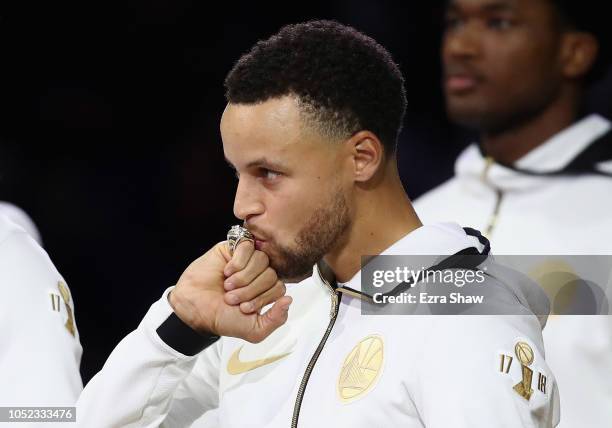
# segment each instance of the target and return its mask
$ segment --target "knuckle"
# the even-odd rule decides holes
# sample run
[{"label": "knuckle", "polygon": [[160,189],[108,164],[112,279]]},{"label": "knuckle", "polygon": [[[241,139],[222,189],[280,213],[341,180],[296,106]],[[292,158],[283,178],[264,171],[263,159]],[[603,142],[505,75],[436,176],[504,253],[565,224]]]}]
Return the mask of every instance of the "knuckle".
[{"label": "knuckle", "polygon": [[265,306],[269,304],[273,301],[275,300],[274,296],[268,295],[262,295],[255,297],[252,301],[254,307],[257,311],[261,311]]},{"label": "knuckle", "polygon": [[268,267],[263,273],[263,279],[265,279],[265,282],[272,285],[273,286],[277,284],[278,278],[276,273],[272,268]]},{"label": "knuckle", "polygon": [[[239,301],[239,296],[235,293],[237,292],[233,292],[231,293],[226,293],[223,297],[224,302],[229,305],[235,305],[237,301]],[[234,300],[235,299],[236,299],[238,300]]]},{"label": "knuckle", "polygon": [[179,286],[184,287],[188,287],[193,286],[193,285],[196,281],[196,276],[191,269],[187,269],[181,276],[177,282],[177,289],[178,287]]},{"label": "knuckle", "polygon": [[270,299],[274,301],[278,300],[278,299],[284,295],[284,290],[278,285],[271,289],[269,293],[270,295]]},{"label": "knuckle", "polygon": [[258,289],[254,287],[251,287],[249,283],[248,285],[241,288],[240,290],[241,292],[241,296],[244,301],[246,301],[254,299],[260,293]]},{"label": "knuckle", "polygon": [[233,291],[232,292],[233,295],[236,296],[238,302],[242,303],[248,300],[248,295],[247,291],[244,287]]},{"label": "knuckle", "polygon": [[259,292],[259,293],[252,296],[251,299],[251,303],[253,303],[256,308],[260,309],[263,301],[264,301],[265,297],[265,293],[263,293]]},{"label": "knuckle", "polygon": [[241,263],[245,265],[247,261],[251,258],[252,254],[251,255],[252,250],[248,246],[243,243],[240,243],[236,248],[234,254],[234,258]]},{"label": "knuckle", "polygon": [[261,251],[255,251],[254,255],[256,263],[263,265],[269,265],[269,258],[266,253],[265,253]]},{"label": "knuckle", "polygon": [[231,276],[231,281],[234,285],[236,287],[242,287],[247,284],[243,272],[239,272],[234,274]]},{"label": "knuckle", "polygon": [[236,269],[236,263],[235,258],[233,258],[227,263],[226,268],[232,271],[235,271]]},{"label": "knuckle", "polygon": [[235,271],[239,271],[243,269],[245,264],[242,259],[242,258],[239,253],[235,253],[234,256],[230,262],[233,270]]},{"label": "knuckle", "polygon": [[233,259],[232,260],[235,273],[244,270],[247,265],[248,257],[244,257],[244,255],[242,254],[236,253]]}]

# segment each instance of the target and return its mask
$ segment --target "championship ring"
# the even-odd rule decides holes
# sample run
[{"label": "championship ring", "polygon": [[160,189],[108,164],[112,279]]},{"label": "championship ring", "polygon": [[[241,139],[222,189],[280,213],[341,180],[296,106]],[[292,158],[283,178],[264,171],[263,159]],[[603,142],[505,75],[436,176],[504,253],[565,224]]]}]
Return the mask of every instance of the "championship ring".
[{"label": "championship ring", "polygon": [[227,240],[229,248],[230,254],[233,256],[235,249],[239,244],[241,242],[246,240],[249,241],[254,242],[254,238],[252,234],[244,227],[239,225],[235,225],[230,228],[227,234]]}]

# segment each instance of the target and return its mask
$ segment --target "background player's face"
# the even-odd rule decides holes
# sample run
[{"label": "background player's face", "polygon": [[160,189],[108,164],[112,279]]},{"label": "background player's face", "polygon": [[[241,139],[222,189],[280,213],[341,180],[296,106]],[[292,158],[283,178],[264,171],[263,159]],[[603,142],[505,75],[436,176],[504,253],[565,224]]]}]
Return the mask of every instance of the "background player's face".
[{"label": "background player's face", "polygon": [[257,246],[270,257],[271,265],[280,277],[286,279],[298,278],[308,273],[314,264],[333,248],[350,224],[349,210],[342,178],[342,144],[327,141],[317,133],[305,127],[300,116],[296,100],[287,96],[256,104],[228,104],[221,121],[221,132],[225,156],[237,171],[238,180],[233,213],[245,222],[258,240]]},{"label": "background player's face", "polygon": [[537,114],[558,97],[563,78],[560,56],[562,37],[554,7],[549,0],[451,0],[447,8],[446,25],[442,47],[442,58],[444,70],[444,88],[448,113],[452,120],[464,125],[490,132],[498,132],[512,127]]}]

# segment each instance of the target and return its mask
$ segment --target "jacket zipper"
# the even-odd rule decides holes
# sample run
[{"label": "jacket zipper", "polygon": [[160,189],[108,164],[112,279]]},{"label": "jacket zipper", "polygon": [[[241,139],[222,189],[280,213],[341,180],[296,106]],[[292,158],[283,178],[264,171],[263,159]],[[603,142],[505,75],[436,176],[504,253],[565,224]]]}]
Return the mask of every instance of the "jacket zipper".
[{"label": "jacket zipper", "polygon": [[310,360],[303,376],[295,403],[292,419],[291,428],[297,428],[300,411],[303,398],[308,381],[316,363],[331,332],[335,323],[339,310],[339,305],[341,297],[341,294],[335,290],[326,280],[321,277],[321,278],[331,293],[332,304],[330,312],[330,321],[326,330],[318,346]]},{"label": "jacket zipper", "polygon": [[490,168],[494,162],[494,160],[492,157],[488,156],[485,161],[486,161],[485,167],[481,177],[483,182],[490,185],[496,193],[496,199],[493,211],[489,218],[488,224],[484,230],[484,237],[490,238],[496,225],[499,213],[502,200],[504,195],[502,191],[496,187],[488,183],[488,173]]}]

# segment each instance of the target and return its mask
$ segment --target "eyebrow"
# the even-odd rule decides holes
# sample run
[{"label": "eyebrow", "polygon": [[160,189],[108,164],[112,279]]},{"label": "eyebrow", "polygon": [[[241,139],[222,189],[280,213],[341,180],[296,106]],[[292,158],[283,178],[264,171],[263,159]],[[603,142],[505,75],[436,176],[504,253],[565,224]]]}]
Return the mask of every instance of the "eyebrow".
[{"label": "eyebrow", "polygon": [[[260,167],[267,167],[267,168],[283,170],[287,168],[279,162],[277,162],[270,160],[265,157],[261,157],[248,163],[245,168]],[[226,161],[232,169],[236,170],[236,168],[230,160],[226,156],[225,159]]]},{"label": "eyebrow", "polygon": [[[480,9],[487,12],[502,11],[515,10],[515,5],[513,1],[494,1],[494,0],[479,6],[479,10]],[[457,12],[461,9],[455,0],[451,0],[447,2],[446,12]]]}]

